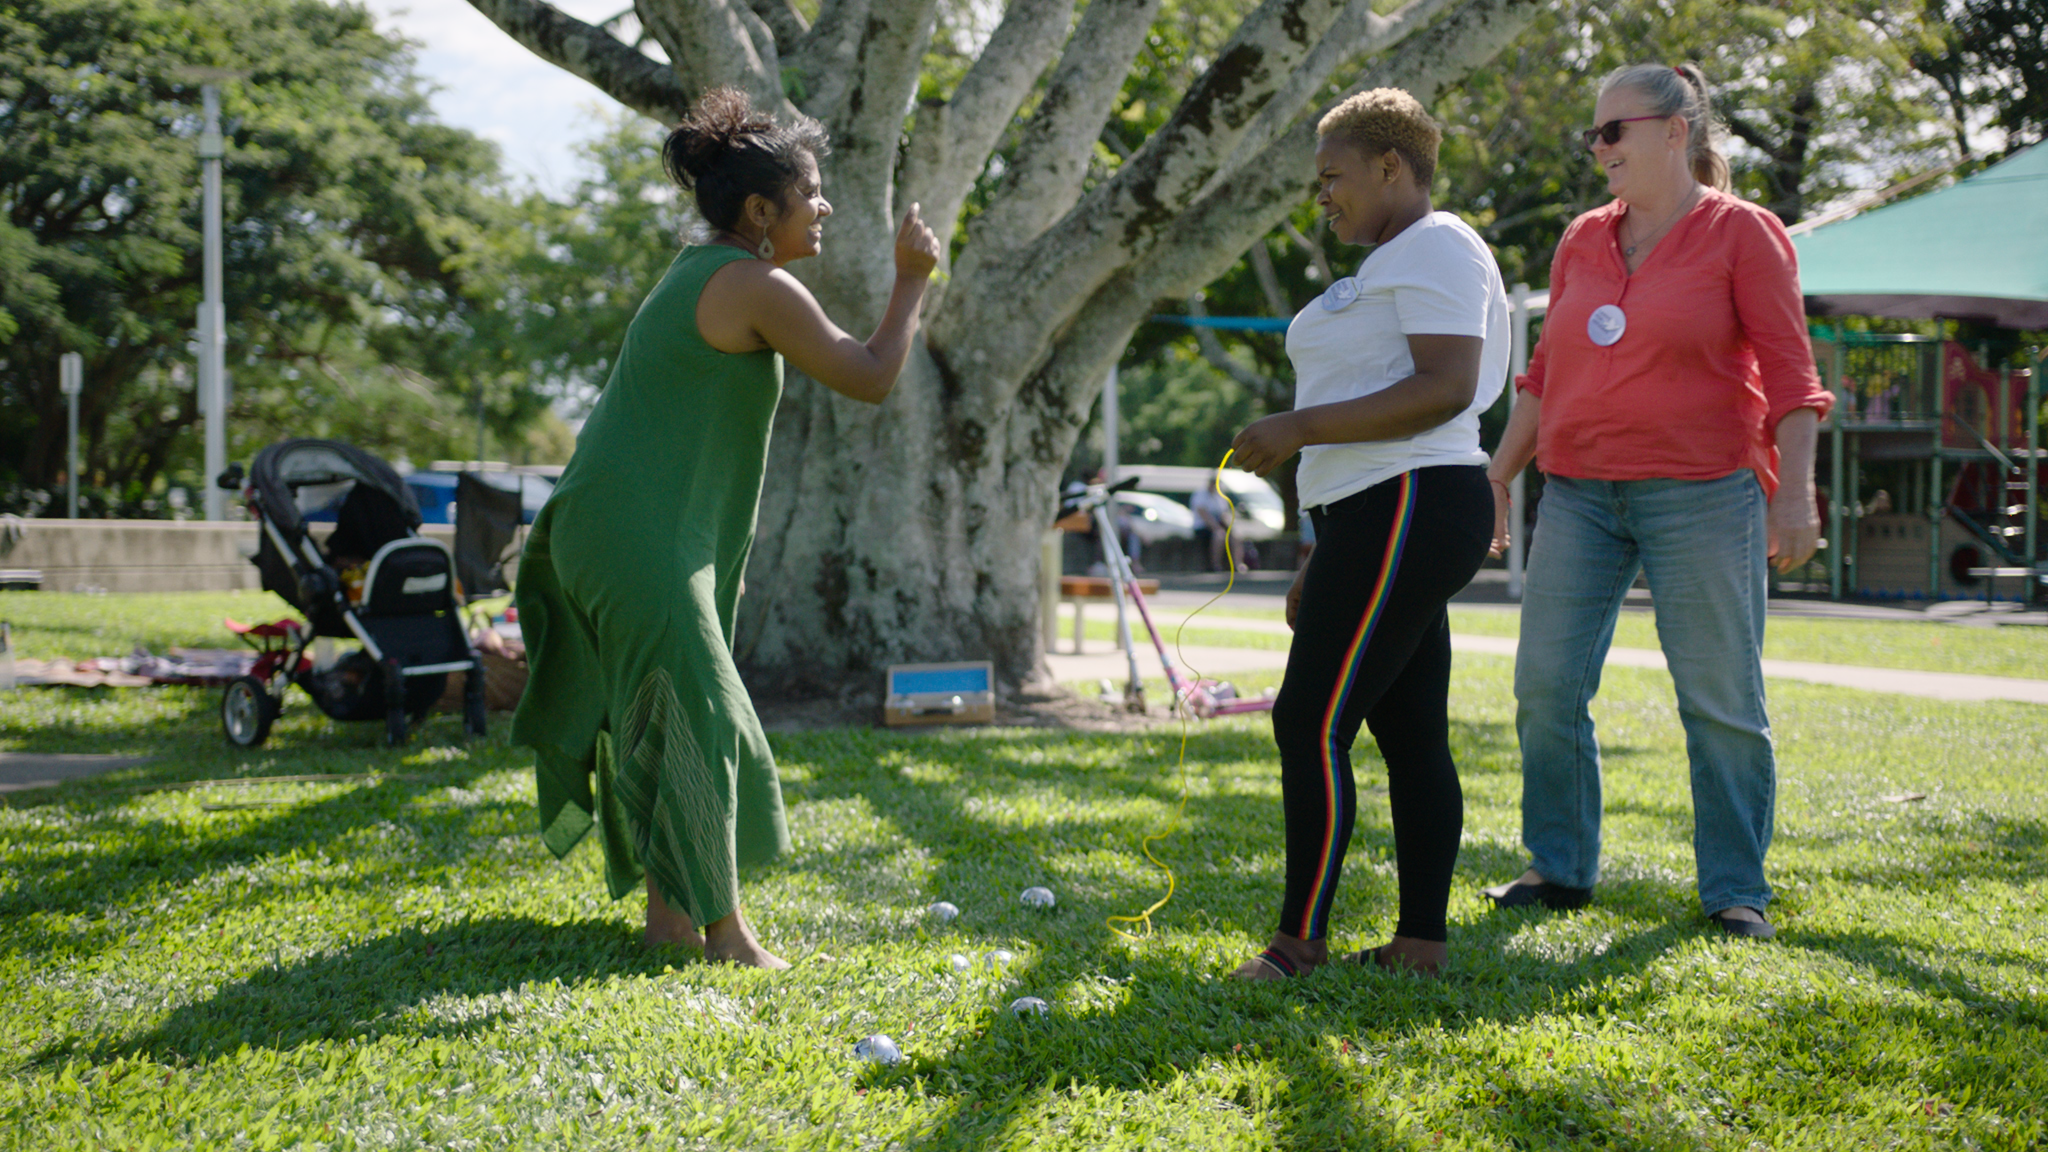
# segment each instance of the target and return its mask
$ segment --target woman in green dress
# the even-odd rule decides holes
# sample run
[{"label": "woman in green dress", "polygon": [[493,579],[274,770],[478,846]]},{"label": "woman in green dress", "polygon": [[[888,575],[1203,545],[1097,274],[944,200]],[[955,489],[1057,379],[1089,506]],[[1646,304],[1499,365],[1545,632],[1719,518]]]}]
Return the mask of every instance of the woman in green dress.
[{"label": "woman in green dress", "polygon": [[517,600],[532,672],[514,722],[514,741],[534,748],[542,837],[558,857],[599,826],[611,895],[620,899],[645,876],[648,944],[701,946],[707,958],[767,968],[788,966],[759,943],[740,911],[736,868],[773,858],[789,847],[776,767],[732,658],[734,614],[751,545],[783,362],[843,395],[876,404],[888,395],[908,355],[939,243],[911,205],[895,238],[895,282],[884,317],[865,344],[836,327],[785,265],[820,252],[822,225],[832,210],[822,193],[817,162],[828,141],[815,120],[783,124],[751,108],[743,92],[711,90],[664,144],[664,164],[714,232],[707,243],[686,246],[632,320],[608,382],[579,437],[577,451],[532,529],[522,560]]}]

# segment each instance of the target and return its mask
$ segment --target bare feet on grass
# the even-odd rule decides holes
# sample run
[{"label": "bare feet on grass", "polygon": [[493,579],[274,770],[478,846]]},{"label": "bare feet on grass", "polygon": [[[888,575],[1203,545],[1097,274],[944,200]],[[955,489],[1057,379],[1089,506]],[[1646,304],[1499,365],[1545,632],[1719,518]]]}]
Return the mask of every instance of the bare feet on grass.
[{"label": "bare feet on grass", "polygon": [[705,936],[699,932],[688,914],[681,909],[672,907],[663,900],[659,885],[651,874],[646,879],[648,903],[643,943],[650,948],[681,946],[702,950],[706,945]]},{"label": "bare feet on grass", "polygon": [[766,950],[756,938],[738,910],[705,926],[705,957],[709,961],[730,963],[770,970],[781,970],[792,966],[787,961]]},{"label": "bare feet on grass", "polygon": [[1255,981],[1276,981],[1304,975],[1329,961],[1328,940],[1307,941],[1281,933],[1276,933],[1266,951],[1242,964],[1230,974],[1232,978]]},{"label": "bare feet on grass", "polygon": [[658,884],[650,874],[647,878],[648,909],[643,941],[649,947],[683,946],[702,950],[707,961],[730,963],[770,970],[787,969],[790,964],[761,946],[739,911],[706,925],[700,934],[687,912],[668,904],[663,898]]}]

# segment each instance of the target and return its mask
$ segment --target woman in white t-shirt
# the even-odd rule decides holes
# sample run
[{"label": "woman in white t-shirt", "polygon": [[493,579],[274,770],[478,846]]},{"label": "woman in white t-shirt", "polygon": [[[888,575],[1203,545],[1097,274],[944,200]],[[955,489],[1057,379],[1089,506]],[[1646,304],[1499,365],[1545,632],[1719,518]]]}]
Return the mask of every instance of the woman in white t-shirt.
[{"label": "woman in white t-shirt", "polygon": [[1292,321],[1286,343],[1297,376],[1297,408],[1250,425],[1234,440],[1234,464],[1263,475],[1299,450],[1297,489],[1318,541],[1287,596],[1288,617],[1295,633],[1272,721],[1280,754],[1287,847],[1286,891],[1273,944],[1233,973],[1247,979],[1285,979],[1328,963],[1327,919],[1356,814],[1350,749],[1361,723],[1368,726],[1386,762],[1400,895],[1399,919],[1391,943],[1352,954],[1356,962],[1435,973],[1448,961],[1446,907],[1462,829],[1462,795],[1448,743],[1447,699],[1451,656],[1445,603],[1470,580],[1489,551],[1494,506],[1478,435],[1478,417],[1503,390],[1508,358],[1507,304],[1496,262],[1480,237],[1454,215],[1433,211],[1428,192],[1441,136],[1426,112],[1406,91],[1379,89],[1347,98],[1320,121],[1317,160],[1318,204],[1340,241],[1373,246],[1356,276],[1340,279]]}]

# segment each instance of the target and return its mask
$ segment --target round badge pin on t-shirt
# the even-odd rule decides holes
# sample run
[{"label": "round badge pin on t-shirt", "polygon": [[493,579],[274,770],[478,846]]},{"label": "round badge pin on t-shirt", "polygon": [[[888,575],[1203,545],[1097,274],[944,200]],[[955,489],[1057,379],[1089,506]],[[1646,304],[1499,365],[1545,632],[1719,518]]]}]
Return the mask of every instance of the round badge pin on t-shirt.
[{"label": "round badge pin on t-shirt", "polygon": [[1617,305],[1607,304],[1596,308],[1589,317],[1587,328],[1589,337],[1594,344],[1604,347],[1612,346],[1621,339],[1625,331],[1627,322],[1625,313]]},{"label": "round badge pin on t-shirt", "polygon": [[1323,309],[1330,312],[1340,311],[1358,298],[1359,290],[1355,277],[1344,277],[1333,282],[1320,299]]}]

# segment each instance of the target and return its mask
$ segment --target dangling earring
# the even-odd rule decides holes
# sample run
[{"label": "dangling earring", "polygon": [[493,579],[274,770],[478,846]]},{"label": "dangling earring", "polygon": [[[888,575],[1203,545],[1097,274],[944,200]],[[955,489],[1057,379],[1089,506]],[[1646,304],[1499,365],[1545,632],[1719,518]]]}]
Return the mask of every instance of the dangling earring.
[{"label": "dangling earring", "polygon": [[775,251],[772,239],[765,233],[757,247],[757,252],[760,258],[767,261],[773,261]]}]

